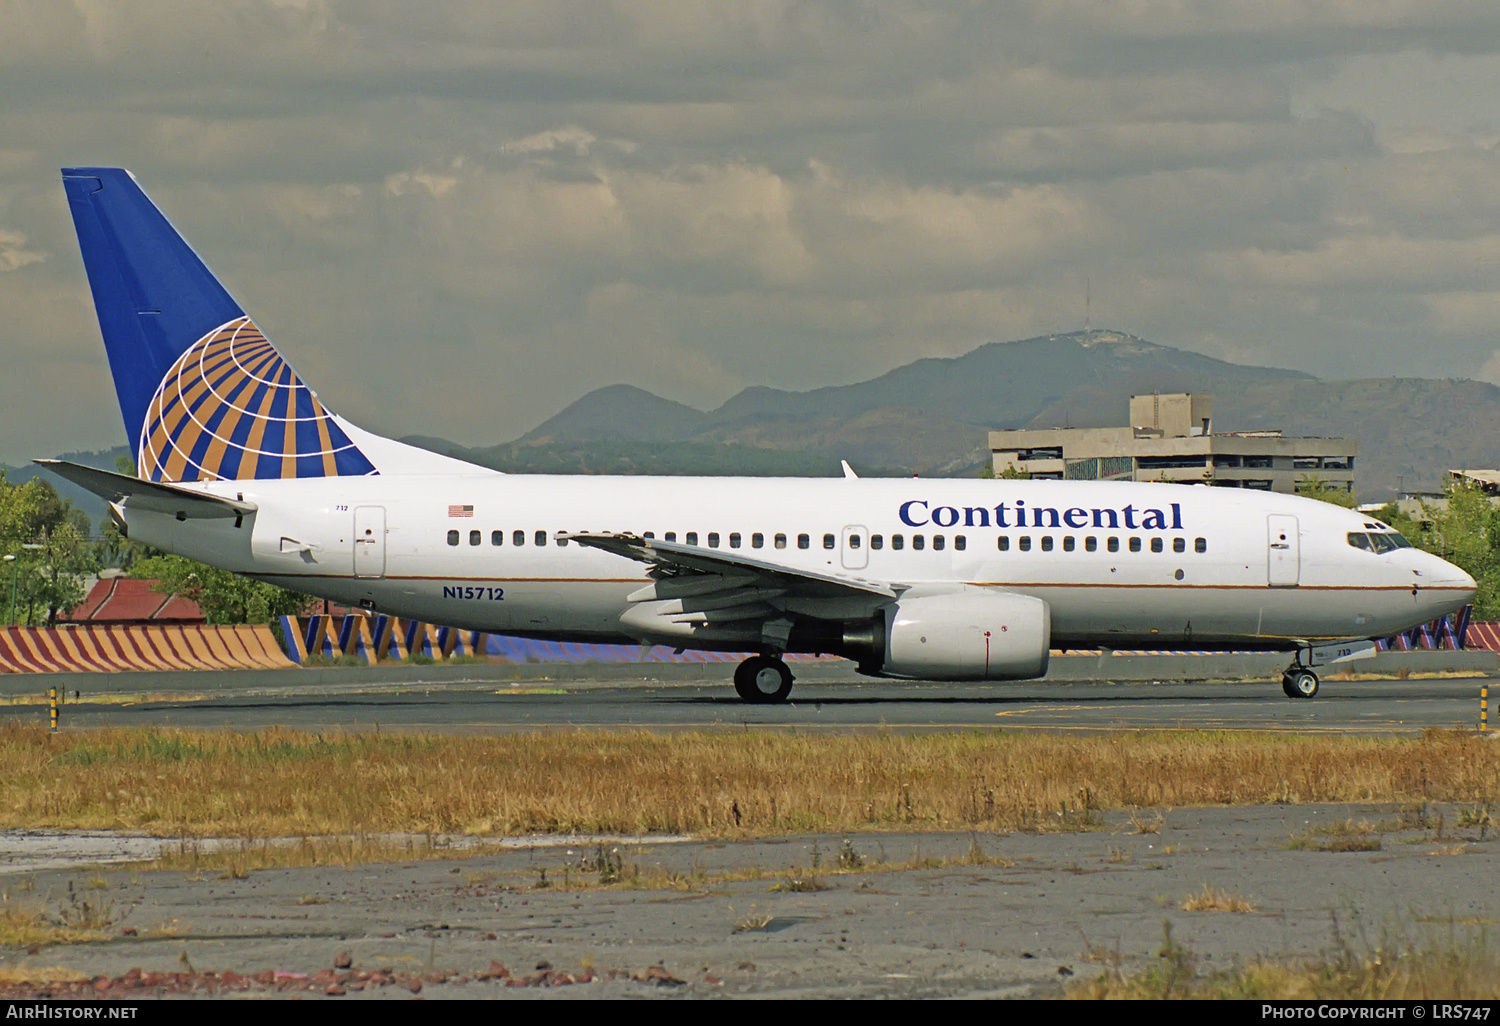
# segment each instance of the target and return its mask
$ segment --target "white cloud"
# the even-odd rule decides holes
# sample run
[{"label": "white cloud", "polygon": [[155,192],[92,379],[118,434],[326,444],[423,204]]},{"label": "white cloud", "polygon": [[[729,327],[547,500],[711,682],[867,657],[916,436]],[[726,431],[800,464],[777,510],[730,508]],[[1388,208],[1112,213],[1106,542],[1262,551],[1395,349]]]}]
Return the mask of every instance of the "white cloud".
[{"label": "white cloud", "polygon": [[39,263],[46,259],[45,254],[39,251],[26,249],[27,237],[24,233],[0,229],[0,272],[13,271],[30,264]]},{"label": "white cloud", "polygon": [[705,407],[750,384],[808,387],[871,376],[912,359],[1080,325],[1084,282],[1091,282],[1094,321],[1218,355],[1331,373],[1470,374],[1493,358],[1500,266],[1500,9],[1474,0],[1272,0],[1254,5],[1192,0],[949,5],[768,0],[576,4],[566,0],[338,5],[320,0],[234,0],[224,3],[1,0],[0,291],[15,374],[0,380],[6,459],[54,447],[47,408],[91,374],[80,431],[111,422],[107,377],[56,167],[82,163],[126,164],[335,409],[376,429],[486,443],[518,435],[588,388],[623,380]]}]

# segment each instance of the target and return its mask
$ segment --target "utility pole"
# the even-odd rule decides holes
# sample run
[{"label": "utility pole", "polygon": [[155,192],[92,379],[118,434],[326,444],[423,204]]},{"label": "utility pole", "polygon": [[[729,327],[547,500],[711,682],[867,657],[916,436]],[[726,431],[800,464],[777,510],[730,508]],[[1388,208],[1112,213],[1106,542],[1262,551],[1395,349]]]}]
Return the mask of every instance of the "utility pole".
[{"label": "utility pole", "polygon": [[7,622],[7,626],[13,625],[15,621],[14,615],[16,602],[16,587],[17,577],[16,556],[13,554],[7,554],[3,557],[3,561],[8,564],[11,572],[12,582],[12,594],[10,608],[9,618]]}]

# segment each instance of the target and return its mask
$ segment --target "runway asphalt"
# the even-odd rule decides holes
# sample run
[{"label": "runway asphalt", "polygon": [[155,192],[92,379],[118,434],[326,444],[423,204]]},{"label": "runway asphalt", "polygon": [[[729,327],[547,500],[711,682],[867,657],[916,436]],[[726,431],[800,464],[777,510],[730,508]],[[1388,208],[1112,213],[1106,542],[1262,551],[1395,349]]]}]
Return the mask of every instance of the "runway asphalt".
[{"label": "runway asphalt", "polygon": [[[726,680],[728,667],[706,666],[699,678],[665,681],[640,674],[627,678],[593,674],[585,668],[547,668],[518,681],[475,680],[438,683],[389,680],[378,684],[286,686],[228,692],[209,690],[153,694],[146,685],[139,695],[92,702],[87,694],[62,706],[62,728],[156,725],[253,729],[272,725],[319,730],[399,729],[468,732],[581,727],[668,730],[712,727],[905,731],[995,729],[1101,730],[1120,729],[1238,729],[1393,734],[1478,726],[1481,677],[1400,680],[1326,681],[1316,699],[1286,699],[1277,684],[1256,682],[1026,682],[1006,684],[948,684],[868,680],[835,663],[802,668],[790,702],[780,706],[748,705],[739,700]],[[0,718],[46,719],[45,705],[0,709]]]}]

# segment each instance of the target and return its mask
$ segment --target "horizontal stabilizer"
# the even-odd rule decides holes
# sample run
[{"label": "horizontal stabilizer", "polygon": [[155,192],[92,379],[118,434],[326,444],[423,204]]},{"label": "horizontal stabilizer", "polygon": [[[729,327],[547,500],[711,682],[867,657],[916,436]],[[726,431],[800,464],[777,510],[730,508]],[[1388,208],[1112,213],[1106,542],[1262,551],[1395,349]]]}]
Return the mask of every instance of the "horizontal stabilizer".
[{"label": "horizontal stabilizer", "polygon": [[34,462],[114,504],[124,504],[128,509],[165,513],[183,519],[237,518],[255,512],[258,508],[254,503],[231,499],[188,488],[166,483],[147,481],[113,472],[59,460],[45,459]]}]

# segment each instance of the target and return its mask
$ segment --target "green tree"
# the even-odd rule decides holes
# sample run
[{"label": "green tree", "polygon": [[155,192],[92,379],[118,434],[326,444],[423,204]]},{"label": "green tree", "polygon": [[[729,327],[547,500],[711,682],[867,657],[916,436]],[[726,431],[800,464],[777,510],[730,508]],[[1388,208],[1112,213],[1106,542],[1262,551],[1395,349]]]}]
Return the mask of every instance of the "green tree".
[{"label": "green tree", "polygon": [[314,600],[305,595],[200,563],[177,555],[159,554],[138,558],[131,567],[130,577],[155,580],[154,590],[164,594],[179,594],[197,603],[210,624],[271,624],[284,615],[302,615]]},{"label": "green tree", "polygon": [[1473,577],[1479,587],[1473,603],[1475,619],[1488,620],[1500,618],[1500,509],[1482,489],[1459,482],[1448,485],[1444,503],[1422,503],[1422,517],[1416,518],[1403,513],[1394,502],[1375,512],[1374,517],[1399,531],[1416,546],[1440,556],[1458,566]]},{"label": "green tree", "polygon": [[18,485],[10,483],[0,470],[0,553],[11,558],[6,560],[4,608],[9,616],[14,595],[14,621],[29,625],[57,622],[59,614],[75,606],[84,596],[83,580],[98,569],[97,555],[90,538],[89,517],[60,497],[47,481],[36,478]]},{"label": "green tree", "polygon": [[1354,491],[1335,486],[1320,479],[1302,476],[1295,483],[1296,494],[1353,510],[1358,504]]},{"label": "green tree", "polygon": [[1031,473],[1020,470],[1013,465],[1007,465],[999,475],[999,479],[1016,480],[1027,480],[1031,479]]}]

